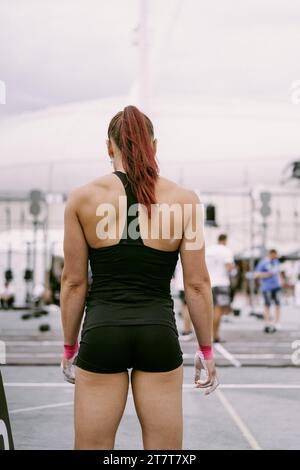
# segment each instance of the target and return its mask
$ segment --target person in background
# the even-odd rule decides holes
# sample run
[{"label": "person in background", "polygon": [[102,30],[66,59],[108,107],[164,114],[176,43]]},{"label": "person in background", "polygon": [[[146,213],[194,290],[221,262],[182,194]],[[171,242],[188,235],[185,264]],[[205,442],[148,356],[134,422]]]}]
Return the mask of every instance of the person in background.
[{"label": "person in background", "polygon": [[40,307],[43,302],[45,297],[46,291],[45,285],[43,283],[39,283],[39,284],[34,285],[32,293],[32,299],[35,307]]},{"label": "person in background", "polygon": [[[268,256],[259,261],[255,269],[255,277],[261,280],[261,290],[264,298],[265,308],[264,312],[265,326],[264,331],[267,333],[274,332],[281,328],[280,321],[280,293],[281,289],[280,272],[280,263],[278,259],[278,255],[276,249],[269,249]],[[275,323],[271,318],[271,314],[270,309],[272,302],[275,304]]]},{"label": "person in background", "polygon": [[207,248],[206,253],[206,261],[208,270],[210,277],[213,296],[214,308],[213,335],[213,342],[221,342],[219,335],[220,324],[222,315],[231,312],[231,295],[230,274],[235,268],[234,259],[231,250],[226,246],[227,242],[227,234],[219,234],[217,243]]},{"label": "person in background", "polygon": [[61,277],[64,265],[64,261],[63,259],[61,260],[57,263],[56,264],[53,258],[49,273],[49,287],[52,293],[52,299],[51,303],[52,303],[58,306],[60,305],[60,299],[61,281]]},{"label": "person in background", "polygon": [[182,341],[188,341],[194,338],[194,332],[192,322],[189,313],[188,308],[185,297],[183,277],[182,266],[180,261],[179,261],[176,268],[175,275],[175,285],[179,293],[179,298],[181,302],[181,310],[180,310],[182,322],[182,330],[180,333],[179,339]]},{"label": "person in background", "polygon": [[15,291],[13,286],[10,281],[6,280],[0,294],[1,308],[6,309],[13,308],[13,306],[15,298]]}]

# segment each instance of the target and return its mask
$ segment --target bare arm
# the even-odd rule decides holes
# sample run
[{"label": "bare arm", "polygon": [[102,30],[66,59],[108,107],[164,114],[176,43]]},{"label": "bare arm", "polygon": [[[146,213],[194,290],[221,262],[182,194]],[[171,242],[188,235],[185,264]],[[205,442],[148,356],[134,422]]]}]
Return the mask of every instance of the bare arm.
[{"label": "bare arm", "polygon": [[225,267],[228,273],[229,271],[229,273],[232,272],[235,268],[235,264],[233,263],[225,263]]},{"label": "bare arm", "polygon": [[76,190],[70,194],[65,207],[64,218],[64,266],[61,281],[60,303],[61,309],[61,318],[64,336],[64,344],[73,345],[75,342],[79,333],[81,323],[84,311],[86,297],[88,289],[88,249],[84,234],[76,213],[76,205],[78,200],[78,196]]},{"label": "bare arm", "polygon": [[265,271],[263,272],[255,272],[255,277],[261,279],[268,278],[273,276],[273,273],[269,272],[265,272]]},{"label": "bare arm", "polygon": [[199,345],[204,346],[210,346],[212,342],[213,308],[213,303],[210,279],[205,260],[205,246],[203,232],[203,221],[202,210],[198,195],[193,191],[189,191],[189,203],[192,207],[191,215],[188,219],[185,227],[184,234],[180,247],[180,254],[183,270],[183,275],[185,291],[185,296],[191,319]]}]

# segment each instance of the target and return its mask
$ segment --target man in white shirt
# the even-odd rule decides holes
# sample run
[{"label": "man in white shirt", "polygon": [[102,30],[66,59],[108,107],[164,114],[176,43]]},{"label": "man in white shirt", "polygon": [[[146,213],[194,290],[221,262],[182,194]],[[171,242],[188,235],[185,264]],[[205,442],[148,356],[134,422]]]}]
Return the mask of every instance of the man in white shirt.
[{"label": "man in white shirt", "polygon": [[231,298],[230,277],[230,272],[234,270],[235,268],[233,255],[230,249],[226,246],[227,240],[227,234],[220,234],[218,238],[218,243],[211,246],[206,249],[206,262],[210,278],[212,290],[214,306],[213,342],[220,342],[219,333],[221,318],[222,315],[230,311]]},{"label": "man in white shirt", "polygon": [[295,285],[294,291],[295,305],[298,307],[300,307],[300,262],[298,265],[298,270]]}]

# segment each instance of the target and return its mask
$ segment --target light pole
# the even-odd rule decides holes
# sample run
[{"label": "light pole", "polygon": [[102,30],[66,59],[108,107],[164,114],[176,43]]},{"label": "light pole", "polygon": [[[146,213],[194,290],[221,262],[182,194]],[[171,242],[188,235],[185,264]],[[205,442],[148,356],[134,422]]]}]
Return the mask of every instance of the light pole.
[{"label": "light pole", "polygon": [[251,311],[250,310],[250,315],[255,315],[255,309],[254,305],[255,291],[254,268],[254,240],[255,236],[254,227],[254,218],[255,204],[253,192],[253,189],[251,189],[249,194],[250,200],[250,247],[249,266],[249,270],[250,274],[249,279],[249,299]]},{"label": "light pole", "polygon": [[148,0],[140,0],[140,13],[139,36],[139,64],[138,77],[139,75],[138,85],[139,89],[138,94],[138,100],[139,106],[144,112],[148,113],[150,105],[149,86],[150,86],[149,67],[148,35]]},{"label": "light pole", "polygon": [[142,112],[149,113],[150,111],[150,83],[149,50],[148,21],[148,0],[139,0],[139,15],[138,26],[134,28],[134,32],[137,32],[137,40],[134,40],[133,44],[138,47],[137,54],[136,76],[128,96],[130,104],[134,104],[140,108]]}]

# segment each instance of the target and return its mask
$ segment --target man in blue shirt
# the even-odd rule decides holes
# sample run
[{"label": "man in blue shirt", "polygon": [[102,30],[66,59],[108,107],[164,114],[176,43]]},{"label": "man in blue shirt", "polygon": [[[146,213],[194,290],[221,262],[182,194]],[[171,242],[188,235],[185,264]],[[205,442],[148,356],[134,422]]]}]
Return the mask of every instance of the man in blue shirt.
[{"label": "man in blue shirt", "polygon": [[[270,249],[267,257],[259,261],[255,269],[256,275],[261,281],[261,289],[263,294],[265,305],[265,320],[266,324],[265,328],[265,332],[274,332],[278,329],[280,329],[280,293],[281,289],[280,274],[280,263],[278,259],[278,255],[276,249]],[[273,300],[275,307],[275,324],[271,325],[270,307]]]}]

